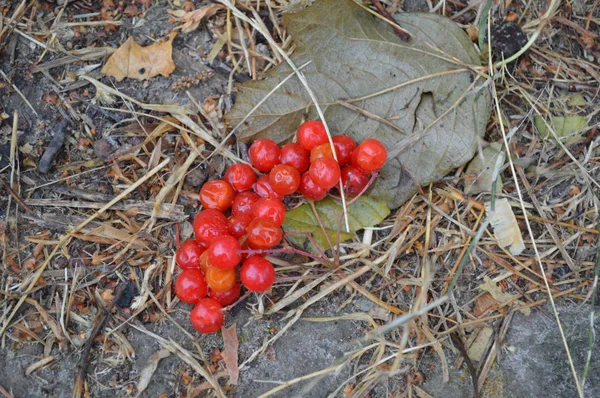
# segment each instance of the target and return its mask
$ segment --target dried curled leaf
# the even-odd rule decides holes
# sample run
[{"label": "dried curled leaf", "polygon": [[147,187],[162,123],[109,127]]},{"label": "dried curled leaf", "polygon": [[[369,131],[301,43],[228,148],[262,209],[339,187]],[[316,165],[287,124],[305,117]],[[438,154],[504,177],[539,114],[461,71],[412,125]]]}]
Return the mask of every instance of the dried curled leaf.
[{"label": "dried curled leaf", "polygon": [[131,37],[113,53],[101,71],[103,73],[113,77],[118,81],[122,81],[125,77],[141,80],[145,80],[155,76],[160,75],[167,77],[174,71],[176,66],[172,58],[172,43],[177,34],[176,32],[172,32],[164,39],[145,47],[141,46]]},{"label": "dried curled leaf", "polygon": [[521,231],[511,207],[507,199],[503,198],[496,201],[494,211],[491,210],[491,206],[489,202],[485,204],[487,214],[490,219],[490,223],[494,229],[494,234],[500,247],[509,247],[509,251],[514,255],[519,255],[525,248]]},{"label": "dried curled leaf", "polygon": [[163,348],[150,356],[146,365],[142,370],[138,379],[137,386],[138,394],[141,394],[149,385],[153,375],[157,368],[159,361],[171,355],[171,353],[167,348]]},{"label": "dried curled leaf", "polygon": [[175,28],[182,31],[182,33],[189,33],[195,31],[198,27],[203,19],[214,15],[217,11],[223,7],[217,4],[211,4],[192,11],[187,12],[183,10],[167,10],[168,13],[173,16],[176,22],[180,22],[183,24]]},{"label": "dried curled leaf", "polygon": [[226,366],[226,370],[229,376],[229,384],[233,385],[237,385],[239,376],[238,354],[239,342],[236,331],[236,323],[227,328],[223,326],[221,330],[224,343],[224,348],[221,354]]},{"label": "dried curled leaf", "polygon": [[491,192],[493,183],[497,178],[496,193],[501,192],[502,186],[502,181],[499,173],[501,168],[504,163],[505,157],[501,143],[497,142],[493,142],[487,147],[477,156],[475,156],[468,166],[466,172],[473,180],[465,186],[465,193],[470,194],[476,194],[484,192]]}]

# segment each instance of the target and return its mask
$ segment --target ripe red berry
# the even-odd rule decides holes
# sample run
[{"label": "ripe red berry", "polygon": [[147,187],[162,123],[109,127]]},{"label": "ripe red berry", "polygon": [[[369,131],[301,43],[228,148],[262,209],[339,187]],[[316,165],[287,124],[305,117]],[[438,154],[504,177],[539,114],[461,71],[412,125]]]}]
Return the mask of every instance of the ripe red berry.
[{"label": "ripe red berry", "polygon": [[335,186],[339,179],[341,174],[339,165],[336,160],[330,157],[322,157],[312,163],[309,169],[310,177],[315,183],[317,185],[325,189],[329,189]]},{"label": "ripe red berry", "polygon": [[269,289],[273,284],[275,280],[275,271],[272,264],[262,256],[255,255],[250,257],[244,261],[240,270],[240,278],[244,286],[249,290],[255,292],[263,292]]},{"label": "ripe red berry", "polygon": [[322,199],[326,196],[328,190],[321,187],[314,183],[314,182],[310,176],[309,172],[305,172],[301,178],[301,183],[299,189],[300,193],[309,200],[318,201]]},{"label": "ripe red berry", "polygon": [[331,149],[331,145],[327,142],[327,143],[319,145],[313,148],[310,153],[310,163],[312,163],[318,159],[322,157],[329,157],[333,158],[333,153]]},{"label": "ripe red berry", "polygon": [[187,240],[180,245],[176,252],[176,261],[180,268],[184,269],[193,268],[197,269],[200,267],[199,263],[199,259],[201,255],[205,249],[201,247],[195,240]]},{"label": "ripe red berry", "polygon": [[255,204],[261,197],[254,192],[247,192],[242,192],[235,196],[232,205],[231,214],[235,216],[236,215],[243,215],[252,216],[253,212],[253,208]]},{"label": "ripe red berry", "polygon": [[261,139],[254,142],[249,148],[248,153],[252,165],[258,170],[262,172],[269,172],[275,165],[279,163],[280,150],[277,144],[273,141],[269,139]]},{"label": "ripe red berry", "polygon": [[305,150],[311,151],[314,147],[328,142],[328,137],[324,126],[321,121],[317,121],[309,120],[302,124],[298,129],[297,134],[298,142],[302,145]]},{"label": "ripe red berry", "polygon": [[269,175],[265,174],[258,178],[258,179],[254,186],[254,190],[260,197],[278,200],[282,201],[284,196],[275,191],[272,186],[270,182]]},{"label": "ripe red berry", "polygon": [[298,170],[292,166],[288,165],[278,165],[273,168],[269,174],[269,182],[274,191],[284,196],[292,194],[298,189],[300,182],[300,174]]},{"label": "ripe red berry", "polygon": [[204,277],[199,269],[185,269],[177,278],[175,284],[175,289],[177,297],[183,302],[191,304],[198,302],[201,298],[205,297],[208,291],[208,288]]},{"label": "ripe red berry", "polygon": [[387,150],[381,142],[375,139],[367,139],[358,146],[354,151],[352,155],[352,165],[356,168],[364,170],[368,172],[372,172],[381,168],[384,164],[387,158]]},{"label": "ripe red berry", "polygon": [[225,173],[224,177],[225,181],[229,182],[233,188],[235,192],[239,192],[248,191],[252,189],[252,185],[256,182],[256,176],[253,169],[249,165],[245,164],[234,164],[229,167]]},{"label": "ripe red berry", "polygon": [[290,143],[285,145],[281,149],[280,156],[280,160],[282,164],[290,165],[294,167],[301,173],[307,170],[310,164],[309,157],[309,152],[304,149],[301,144],[295,143]]},{"label": "ripe red berry", "polygon": [[236,278],[236,269],[234,268],[224,270],[214,267],[209,267],[206,271],[205,277],[207,285],[214,291],[219,292],[225,292],[229,290],[234,286]]},{"label": "ripe red berry", "polygon": [[200,269],[205,275],[207,269],[212,266],[209,261],[208,255],[208,251],[204,251],[200,257],[199,260]]},{"label": "ripe red berry", "polygon": [[221,304],[213,298],[204,298],[199,301],[190,313],[190,321],[195,330],[203,334],[208,334],[216,332],[220,330],[224,323],[224,316]]},{"label": "ripe red berry", "polygon": [[271,220],[264,218],[255,218],[250,224],[247,229],[248,235],[247,240],[250,247],[254,249],[265,250],[272,248],[281,242],[282,236],[282,230]]},{"label": "ripe red berry", "polygon": [[233,188],[228,182],[221,180],[213,180],[204,184],[201,189],[199,194],[200,200],[203,206],[208,209],[215,209],[221,211],[225,211],[230,207],[235,195]]},{"label": "ripe red berry", "polygon": [[235,282],[232,288],[225,292],[219,292],[209,289],[209,297],[213,298],[219,302],[223,306],[227,306],[235,303],[240,296],[241,292],[241,285],[239,282]]},{"label": "ripe red berry", "polygon": [[193,226],[196,240],[201,244],[209,244],[216,237],[228,234],[226,217],[221,212],[210,209],[201,211],[194,219]]},{"label": "ripe red berry", "polygon": [[340,135],[332,137],[338,162],[341,166],[351,163],[352,154],[357,146],[356,142],[350,137],[346,135]]},{"label": "ripe red berry", "polygon": [[224,270],[233,268],[241,262],[241,255],[237,252],[241,249],[237,239],[232,236],[226,235],[228,236],[220,236],[213,239],[208,249],[208,257],[210,264],[214,267]]},{"label": "ripe red berry", "polygon": [[246,234],[246,229],[252,220],[252,217],[242,214],[237,215],[233,215],[229,218],[227,223],[229,234],[233,236],[238,239],[242,237],[242,236]]},{"label": "ripe red berry", "polygon": [[269,219],[274,222],[277,226],[281,226],[285,220],[286,210],[285,205],[280,201],[269,199],[263,198],[256,202],[254,209],[254,217],[259,218],[264,218]]},{"label": "ripe red berry", "polygon": [[360,194],[368,183],[370,178],[359,171],[359,170],[352,166],[345,166],[341,171],[341,175],[342,183],[346,193],[350,196],[356,196]]}]

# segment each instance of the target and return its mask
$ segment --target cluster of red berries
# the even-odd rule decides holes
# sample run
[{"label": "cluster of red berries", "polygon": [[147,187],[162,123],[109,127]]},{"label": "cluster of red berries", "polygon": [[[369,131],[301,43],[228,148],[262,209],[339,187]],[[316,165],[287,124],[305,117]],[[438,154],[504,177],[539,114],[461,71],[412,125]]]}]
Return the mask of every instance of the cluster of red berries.
[{"label": "cluster of red berries", "polygon": [[[287,144],[280,148],[274,141],[267,139],[256,140],[249,148],[249,158],[253,167],[264,174],[257,178],[253,168],[246,164],[234,164],[227,169],[223,180],[212,180],[202,186],[199,196],[204,209],[195,217],[193,225],[195,240],[184,241],[177,250],[176,261],[182,270],[175,283],[175,291],[181,301],[195,305],[190,315],[192,325],[199,333],[210,333],[218,331],[224,323],[222,307],[232,304],[240,297],[242,283],[248,291],[261,292],[269,290],[275,280],[275,271],[271,262],[259,254],[247,255],[253,251],[271,250],[281,242],[283,235],[281,227],[286,216],[286,208],[282,201],[286,195],[291,195],[298,191],[309,200],[321,200],[342,179],[342,187],[349,196],[358,196],[369,183],[369,175],[382,167],[387,157],[387,151],[381,143],[374,139],[368,139],[359,145],[349,136],[343,135],[332,137],[337,159],[333,155],[327,133],[322,123],[317,121],[307,121],[299,127],[297,134],[298,143]],[[237,281],[238,267],[240,263],[239,274],[241,284]],[[230,211],[230,217],[223,213]]]}]

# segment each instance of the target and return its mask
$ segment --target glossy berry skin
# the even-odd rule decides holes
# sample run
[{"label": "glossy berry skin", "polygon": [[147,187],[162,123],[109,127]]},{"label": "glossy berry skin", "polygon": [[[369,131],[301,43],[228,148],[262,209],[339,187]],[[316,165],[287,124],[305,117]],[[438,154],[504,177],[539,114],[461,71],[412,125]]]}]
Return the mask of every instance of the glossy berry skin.
[{"label": "glossy berry skin", "polygon": [[195,330],[203,334],[208,334],[216,332],[220,330],[224,323],[224,316],[221,304],[213,298],[204,298],[199,301],[190,313],[190,321]]},{"label": "glossy berry skin", "polygon": [[363,190],[369,181],[369,177],[365,175],[353,166],[344,166],[341,171],[341,177],[343,186],[346,193],[350,196],[358,196]]},{"label": "glossy berry skin", "polygon": [[240,278],[244,286],[249,290],[255,292],[263,292],[271,288],[275,280],[275,271],[272,264],[262,256],[255,255],[250,257],[244,261],[240,270]]},{"label": "glossy berry skin", "polygon": [[194,218],[193,227],[195,234],[195,239],[201,244],[210,244],[213,239],[218,236],[226,235],[228,234],[226,217],[220,212],[213,210],[203,210]]},{"label": "glossy berry skin", "polygon": [[236,281],[231,289],[225,292],[219,292],[209,289],[209,296],[214,299],[218,301],[223,307],[230,305],[236,302],[240,296],[241,292],[241,284]]},{"label": "glossy berry skin", "polygon": [[248,151],[249,158],[253,166],[258,170],[262,172],[269,172],[275,165],[279,163],[280,150],[277,144],[273,141],[269,139],[261,139],[254,142],[250,147]]},{"label": "glossy berry skin", "polygon": [[247,240],[249,247],[253,249],[264,250],[271,249],[280,243],[282,238],[282,229],[272,221],[265,218],[255,218],[250,224],[247,229],[248,236]]},{"label": "glossy berry skin", "polygon": [[252,187],[256,180],[256,176],[253,169],[249,165],[245,164],[234,164],[229,167],[225,173],[224,180],[230,183],[235,192],[239,192],[248,191],[252,189]]},{"label": "glossy berry skin", "polygon": [[219,269],[215,267],[209,267],[206,271],[205,276],[206,282],[209,287],[214,291],[223,293],[229,290],[234,286],[236,279],[236,270],[235,268],[224,270]]},{"label": "glossy berry skin", "polygon": [[311,150],[310,155],[310,163],[312,163],[318,159],[322,157],[332,157],[333,159],[333,153],[331,149],[331,145],[327,142],[327,143],[317,146]]},{"label": "glossy berry skin", "polygon": [[213,239],[208,249],[207,248],[209,262],[213,267],[225,270],[233,268],[241,262],[241,257],[239,253],[240,247],[237,238],[227,235],[225,236],[220,236]]},{"label": "glossy berry skin", "polygon": [[300,178],[301,176],[298,170],[292,166],[288,165],[276,165],[269,174],[269,182],[274,191],[284,196],[292,194],[298,189],[300,182]]},{"label": "glossy berry skin", "polygon": [[233,188],[229,183],[223,180],[212,180],[203,185],[200,191],[199,197],[203,207],[210,209],[214,209],[222,212],[228,209],[231,205],[235,195]]},{"label": "glossy berry skin", "polygon": [[341,166],[349,164],[351,161],[353,151],[356,149],[357,145],[355,141],[350,137],[346,135],[340,135],[332,137],[338,162]]},{"label": "glossy berry skin", "polygon": [[253,208],[255,204],[260,198],[260,196],[254,192],[245,191],[247,192],[242,192],[237,195],[236,196],[233,201],[231,211],[232,216],[241,215],[252,216],[253,212]]},{"label": "glossy berry skin", "polygon": [[322,157],[312,163],[309,169],[309,173],[311,178],[315,184],[325,189],[330,189],[336,185],[340,177],[341,173],[339,165],[336,160],[330,157]]},{"label": "glossy berry skin", "polygon": [[280,154],[280,158],[281,164],[284,164],[292,166],[302,173],[307,170],[310,164],[309,156],[309,152],[304,149],[301,144],[295,143],[290,143],[285,145],[281,149]]},{"label": "glossy berry skin", "polygon": [[274,222],[277,226],[281,226],[285,219],[286,212],[286,208],[284,204],[280,201],[269,199],[262,198],[255,204],[254,209],[254,218],[264,218],[269,219]]},{"label": "glossy berry skin", "polygon": [[205,249],[200,246],[195,240],[187,240],[180,245],[176,252],[176,261],[180,268],[185,269],[194,268],[198,269],[200,267],[199,263],[199,259],[201,255]]},{"label": "glossy berry skin", "polygon": [[328,137],[324,126],[322,122],[318,121],[309,120],[304,123],[298,128],[297,133],[298,142],[308,151],[310,151],[315,147],[322,144],[328,142]]},{"label": "glossy berry skin", "polygon": [[242,237],[242,236],[246,234],[246,229],[252,220],[252,217],[242,214],[240,215],[233,215],[228,219],[227,224],[229,234],[234,237],[238,239]]},{"label": "glossy berry skin", "polygon": [[367,139],[360,144],[355,150],[352,155],[352,166],[360,170],[363,170],[367,172],[372,172],[380,169],[384,165],[387,158],[387,150],[381,142],[375,139]]},{"label": "glossy berry skin", "polygon": [[199,264],[201,272],[203,272],[205,275],[207,269],[212,266],[210,263],[208,256],[208,251],[204,251],[200,257],[199,260]]},{"label": "glossy berry skin", "polygon": [[270,182],[269,175],[265,174],[258,178],[258,179],[254,186],[254,190],[260,197],[282,201],[284,196],[274,190]]},{"label": "glossy berry skin", "polygon": [[306,198],[310,200],[317,201],[322,200],[327,194],[328,190],[316,185],[310,176],[309,172],[305,172],[301,178],[301,183],[299,189],[300,193]]},{"label": "glossy berry skin", "polygon": [[177,278],[175,284],[175,289],[177,297],[183,302],[191,304],[198,302],[201,298],[205,297],[208,291],[208,288],[204,277],[199,269],[185,269]]}]

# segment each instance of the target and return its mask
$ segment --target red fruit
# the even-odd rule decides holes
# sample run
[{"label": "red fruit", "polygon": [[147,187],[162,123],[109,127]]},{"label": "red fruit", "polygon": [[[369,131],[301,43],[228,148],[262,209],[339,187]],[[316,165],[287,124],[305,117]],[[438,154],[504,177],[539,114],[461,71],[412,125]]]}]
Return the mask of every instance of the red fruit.
[{"label": "red fruit", "polygon": [[235,282],[232,288],[225,292],[219,292],[209,289],[209,297],[213,298],[219,302],[223,306],[227,306],[235,303],[240,296],[241,292],[241,285],[239,282]]},{"label": "red fruit", "polygon": [[265,250],[272,248],[281,242],[282,236],[282,229],[272,221],[265,218],[255,218],[250,224],[247,229],[248,235],[247,240],[250,247],[254,249]]},{"label": "red fruit", "polygon": [[328,190],[321,187],[314,183],[314,182],[310,176],[309,172],[305,172],[301,178],[301,183],[299,189],[300,193],[309,200],[318,201],[322,199],[326,196]]},{"label": "red fruit", "polygon": [[304,123],[298,128],[297,135],[298,141],[302,146],[305,150],[311,151],[315,147],[322,144],[328,142],[328,137],[324,126],[321,121],[317,121],[309,120]]},{"label": "red fruit", "polygon": [[225,181],[229,182],[233,188],[235,192],[240,192],[252,190],[251,189],[256,180],[256,176],[253,169],[249,165],[245,164],[234,164],[229,167],[225,173],[224,177]]},{"label": "red fruit", "polygon": [[327,142],[327,143],[319,145],[313,148],[310,153],[310,163],[312,163],[318,159],[322,157],[329,157],[333,158],[333,153],[331,149],[331,145]]},{"label": "red fruit", "polygon": [[340,135],[332,137],[338,162],[341,166],[351,163],[352,154],[357,146],[356,142],[350,137],[346,135]]},{"label": "red fruit", "polygon": [[194,220],[193,225],[196,240],[201,244],[209,244],[216,237],[228,234],[226,217],[221,213],[211,210],[205,210],[198,213]]},{"label": "red fruit", "polygon": [[205,249],[201,247],[195,240],[187,240],[180,245],[176,252],[176,261],[179,266],[183,269],[194,268],[198,269],[200,267],[199,263],[199,259],[201,255]]},{"label": "red fruit", "polygon": [[309,157],[309,152],[304,149],[301,144],[295,143],[285,144],[281,149],[280,154],[280,159],[281,163],[292,166],[298,170],[301,173],[307,170],[310,164]]},{"label": "red fruit", "polygon": [[370,178],[359,171],[359,170],[352,166],[345,166],[341,171],[341,177],[343,186],[346,193],[350,196],[356,196],[360,194],[368,183]]},{"label": "red fruit", "polygon": [[205,275],[207,269],[212,266],[209,261],[208,255],[208,251],[204,251],[200,257],[199,260],[200,269]]},{"label": "red fruit", "polygon": [[199,194],[200,200],[203,206],[208,209],[215,209],[222,212],[228,209],[231,205],[235,195],[233,188],[228,182],[221,180],[213,180],[204,184],[201,189]]},{"label": "red fruit", "polygon": [[249,148],[248,153],[252,165],[258,170],[262,172],[268,172],[277,164],[279,164],[280,149],[275,142],[269,139],[261,139],[254,142]]},{"label": "red fruit", "polygon": [[228,229],[229,234],[233,236],[238,239],[242,237],[242,236],[246,234],[246,229],[252,220],[252,217],[242,214],[237,215],[233,215],[229,218],[227,223]]},{"label": "red fruit", "polygon": [[213,291],[220,292],[225,292],[229,290],[234,286],[236,279],[236,269],[234,268],[224,270],[213,267],[209,267],[206,271],[205,278],[208,285]]},{"label": "red fruit", "polygon": [[199,269],[185,269],[177,278],[175,284],[175,289],[177,297],[182,301],[186,303],[193,304],[202,298],[205,297],[208,291],[207,285],[204,277]]},{"label": "red fruit", "polygon": [[274,222],[277,226],[281,226],[285,218],[286,210],[285,205],[280,201],[275,200],[271,199],[266,199],[262,198],[255,204],[254,209],[254,217],[259,218],[265,218],[270,220]]},{"label": "red fruit", "polygon": [[228,236],[220,236],[213,239],[208,249],[208,259],[211,265],[214,267],[224,270],[233,268],[241,262],[241,255],[237,252],[241,249],[237,239],[232,236],[226,235]]},{"label": "red fruit", "polygon": [[381,168],[384,164],[387,158],[387,150],[381,142],[375,139],[367,139],[358,146],[354,151],[352,155],[352,166],[360,170],[363,170],[367,172],[372,172]]},{"label": "red fruit", "polygon": [[277,200],[283,200],[283,196],[274,190],[271,184],[269,179],[269,175],[265,174],[258,178],[258,179],[254,186],[254,190],[260,197]]},{"label": "red fruit", "polygon": [[263,292],[269,289],[273,284],[275,280],[275,271],[272,264],[262,256],[255,255],[248,258],[242,265],[240,272],[240,277],[243,285],[249,290],[255,292]]},{"label": "red fruit", "polygon": [[233,201],[232,204],[231,214],[235,216],[236,215],[243,215],[252,216],[253,212],[253,208],[255,204],[260,198],[260,196],[253,192],[242,192],[237,195],[236,196]]},{"label": "red fruit", "polygon": [[339,180],[341,173],[339,165],[336,160],[330,157],[322,157],[312,163],[309,169],[310,176],[315,184],[325,189],[329,189],[335,186]]},{"label": "red fruit", "polygon": [[224,323],[224,316],[221,304],[213,298],[204,298],[199,301],[190,313],[190,321],[195,330],[203,334],[207,334],[216,332],[220,330]]},{"label": "red fruit", "polygon": [[284,196],[292,194],[298,189],[300,182],[300,174],[298,170],[292,166],[288,165],[278,165],[273,168],[269,174],[269,182],[274,191]]}]

